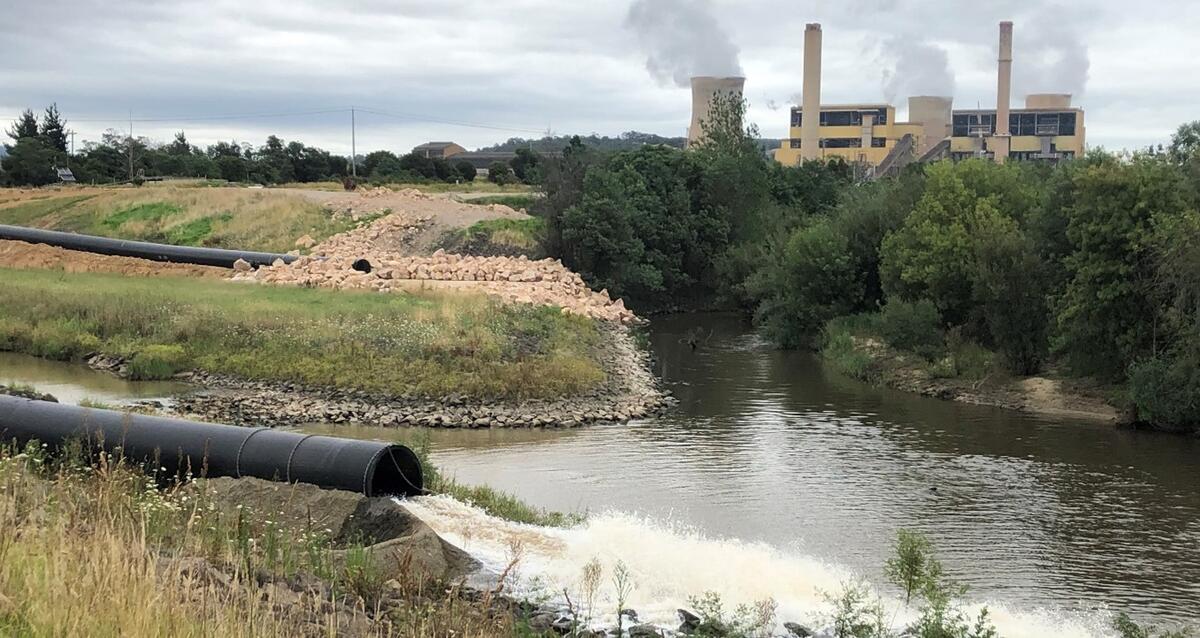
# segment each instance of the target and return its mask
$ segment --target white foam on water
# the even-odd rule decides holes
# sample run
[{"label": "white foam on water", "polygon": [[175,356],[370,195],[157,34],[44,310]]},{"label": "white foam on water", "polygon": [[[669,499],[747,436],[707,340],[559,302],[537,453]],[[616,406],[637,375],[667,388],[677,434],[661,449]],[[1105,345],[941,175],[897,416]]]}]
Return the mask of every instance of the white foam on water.
[{"label": "white foam on water", "polygon": [[[689,598],[710,591],[719,594],[725,610],[771,598],[777,603],[777,620],[820,626],[830,607],[822,592],[836,593],[856,575],[836,565],[759,542],[713,538],[696,529],[618,512],[590,515],[585,523],[569,529],[539,527],[501,520],[447,496],[430,496],[405,501],[404,505],[448,541],[464,549],[483,563],[485,570],[493,580],[518,558],[506,581],[506,591],[541,602],[564,604],[563,590],[567,590],[578,610],[583,603],[582,575],[586,565],[596,559],[604,570],[590,615],[594,626],[612,626],[616,623],[617,595],[612,573],[619,561],[628,568],[634,588],[624,606],[638,611],[639,620],[674,629],[679,623],[677,608],[690,608]],[[1005,638],[1083,638],[1112,635],[1104,614],[1070,614],[1054,610],[1013,609],[1003,604],[977,601],[968,606],[973,615],[985,604],[1001,636]],[[902,611],[898,601],[883,601],[898,627],[913,618],[913,611]]]}]

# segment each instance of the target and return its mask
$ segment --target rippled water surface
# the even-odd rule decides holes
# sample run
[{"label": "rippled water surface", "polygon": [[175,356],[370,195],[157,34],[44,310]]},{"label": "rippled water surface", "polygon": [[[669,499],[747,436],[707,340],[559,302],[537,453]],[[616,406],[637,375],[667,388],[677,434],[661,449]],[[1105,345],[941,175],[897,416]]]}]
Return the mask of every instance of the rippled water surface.
[{"label": "rippled water surface", "polygon": [[[1110,426],[953,403],[870,387],[828,372],[813,355],[774,351],[733,317],[692,315],[656,319],[651,336],[659,372],[682,403],[665,418],[569,431],[433,431],[435,460],[465,482],[487,483],[551,509],[635,512],[692,525],[711,535],[761,541],[854,570],[877,581],[896,527],[919,528],[930,534],[953,575],[970,585],[974,598],[1080,614],[1110,607],[1160,622],[1200,617],[1200,440],[1116,430]],[[694,351],[680,339],[697,324],[711,337]]]},{"label": "rippled water surface", "polygon": [[[629,553],[638,533],[665,547],[706,547],[667,562],[735,560],[741,544],[686,545],[666,543],[658,525],[626,527],[628,514],[695,529],[710,537],[765,543],[811,569],[812,561],[831,566],[820,588],[836,586],[836,575],[850,569],[877,582],[897,527],[918,528],[932,536],[951,574],[972,587],[971,598],[1054,618],[1093,618],[1107,610],[1125,610],[1152,622],[1200,618],[1200,440],[1116,430],[1109,426],[945,402],[867,386],[826,371],[813,355],[774,351],[733,317],[691,315],[656,319],[650,334],[659,372],[681,403],[664,418],[566,431],[510,430],[430,432],[436,462],[464,482],[490,484],[545,508],[620,513],[617,518],[599,517],[598,525],[630,530],[620,550]],[[118,398],[131,392],[162,396],[163,387],[100,387],[116,380],[81,369],[84,380],[62,378],[66,368],[41,369],[0,354],[0,381],[32,383],[44,391]],[[332,432],[363,436],[412,438],[412,431],[335,427]],[[681,338],[699,325],[708,337],[694,352]],[[1045,635],[1040,624],[1020,635]]]}]

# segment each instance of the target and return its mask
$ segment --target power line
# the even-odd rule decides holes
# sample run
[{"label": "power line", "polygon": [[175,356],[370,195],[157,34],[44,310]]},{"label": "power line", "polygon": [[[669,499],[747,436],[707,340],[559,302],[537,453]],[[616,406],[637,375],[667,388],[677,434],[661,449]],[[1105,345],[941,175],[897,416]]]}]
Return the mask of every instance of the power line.
[{"label": "power line", "polygon": [[495,125],[440,118],[414,114],[390,112],[362,107],[357,107],[361,112],[370,113],[376,115],[394,118],[444,124],[467,127],[512,132],[519,132],[541,134],[544,130],[521,127]]}]

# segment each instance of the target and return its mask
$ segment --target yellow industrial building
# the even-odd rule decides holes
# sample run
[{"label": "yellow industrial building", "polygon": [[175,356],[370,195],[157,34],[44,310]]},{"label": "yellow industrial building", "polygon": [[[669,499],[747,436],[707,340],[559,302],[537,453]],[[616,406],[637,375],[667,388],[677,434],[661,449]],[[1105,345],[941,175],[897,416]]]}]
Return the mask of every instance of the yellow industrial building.
[{"label": "yellow industrial building", "polygon": [[1013,23],[1005,21],[999,24],[996,109],[953,110],[951,97],[917,96],[909,97],[907,121],[897,122],[895,106],[888,104],[825,105],[820,103],[822,30],[817,22],[806,25],[804,41],[803,91],[802,105],[791,109],[790,133],[775,153],[776,160],[785,165],[798,165],[801,161],[840,158],[866,168],[867,177],[890,173],[910,162],[979,157],[1001,162],[1009,160],[1061,160],[1083,155],[1085,148],[1084,110],[1071,105],[1070,94],[1035,94],[1027,96],[1024,109],[1010,109],[1013,38]]},{"label": "yellow industrial building", "polygon": [[[847,161],[878,165],[891,153],[907,134],[919,139],[922,135],[921,125],[896,121],[895,107],[887,104],[857,104],[853,105],[824,105],[820,106],[818,131],[819,145],[818,157],[828,159],[839,157]],[[775,154],[775,159],[786,165],[798,165],[802,157],[801,129],[804,115],[802,107],[792,108],[790,134]]]}]

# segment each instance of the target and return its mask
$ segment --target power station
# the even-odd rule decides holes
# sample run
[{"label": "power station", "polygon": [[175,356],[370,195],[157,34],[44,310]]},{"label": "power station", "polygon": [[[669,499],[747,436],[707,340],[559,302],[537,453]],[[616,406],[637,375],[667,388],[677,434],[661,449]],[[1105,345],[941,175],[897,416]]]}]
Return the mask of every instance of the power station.
[{"label": "power station", "polygon": [[[1010,108],[1013,58],[1013,24],[1006,21],[1000,23],[997,68],[997,101],[994,109],[954,109],[951,96],[909,96],[907,121],[898,121],[895,106],[887,103],[822,104],[822,29],[819,23],[805,25],[801,106],[791,108],[788,137],[773,154],[776,160],[785,165],[796,165],[803,161],[839,158],[862,167],[869,178],[895,172],[910,162],[946,159],[986,158],[1001,163],[1010,160],[1060,161],[1083,155],[1085,147],[1084,110],[1071,104],[1071,94],[1029,94],[1023,108]],[[688,132],[689,145],[701,140],[713,97],[722,93],[740,98],[743,93],[745,77],[692,77],[692,117]]]}]

